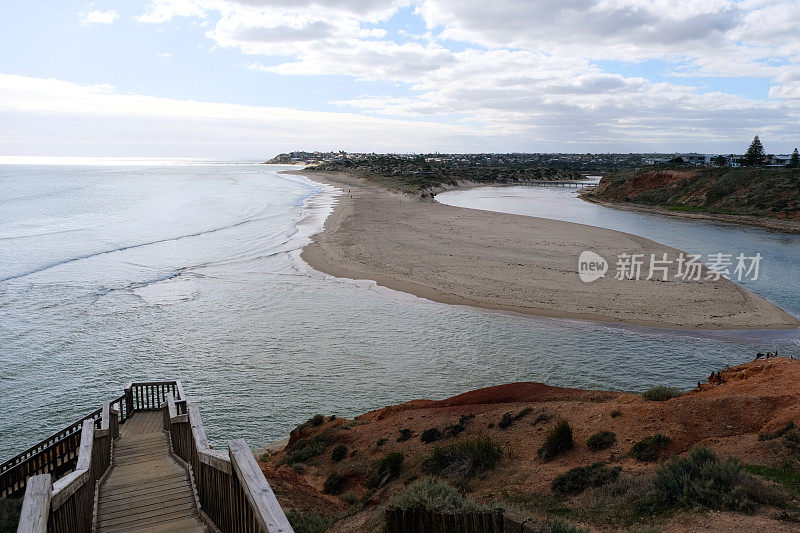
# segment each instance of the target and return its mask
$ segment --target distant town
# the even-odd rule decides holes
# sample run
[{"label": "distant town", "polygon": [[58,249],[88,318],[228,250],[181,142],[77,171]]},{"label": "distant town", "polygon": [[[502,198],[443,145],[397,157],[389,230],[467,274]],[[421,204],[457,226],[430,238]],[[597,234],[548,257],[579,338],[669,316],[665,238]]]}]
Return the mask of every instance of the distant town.
[{"label": "distant town", "polygon": [[[467,154],[451,154],[433,153],[423,154],[401,153],[395,154],[351,153],[343,151],[321,152],[295,151],[278,155],[266,162],[273,164],[291,164],[314,165],[332,164],[339,167],[356,166],[380,159],[388,159],[397,162],[406,161],[413,164],[425,163],[433,167],[462,168],[520,168],[541,167],[566,169],[582,172],[596,172],[616,169],[668,165],[735,167],[747,165],[747,154],[669,153],[605,153],[601,154],[549,153],[517,153],[495,154],[489,153]],[[777,155],[765,154],[758,162],[758,166],[785,167],[792,165],[792,154]]]}]

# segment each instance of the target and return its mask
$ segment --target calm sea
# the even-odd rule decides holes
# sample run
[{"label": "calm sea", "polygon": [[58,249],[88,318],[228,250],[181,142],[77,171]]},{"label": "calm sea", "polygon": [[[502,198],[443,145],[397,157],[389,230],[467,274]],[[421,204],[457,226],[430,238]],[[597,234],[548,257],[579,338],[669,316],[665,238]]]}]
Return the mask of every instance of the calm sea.
[{"label": "calm sea", "polygon": [[[688,388],[715,369],[750,359],[756,350],[797,349],[797,333],[679,333],[575,321],[516,316],[436,303],[374,286],[371,282],[333,279],[308,269],[297,257],[310,232],[317,229],[334,200],[331,192],[302,178],[278,173],[286,167],[215,162],[130,161],[98,165],[0,165],[0,460],[10,456],[118,394],[127,381],[181,378],[189,396],[199,404],[211,442],[221,447],[230,438],[245,437],[254,448],[284,437],[295,425],[318,412],[350,417],[368,410],[416,398],[441,398],[481,386],[529,380],[564,386],[637,390],[662,382]],[[796,241],[789,242],[794,254],[783,258],[796,267]],[[800,308],[787,300],[786,308],[797,314]]]}]

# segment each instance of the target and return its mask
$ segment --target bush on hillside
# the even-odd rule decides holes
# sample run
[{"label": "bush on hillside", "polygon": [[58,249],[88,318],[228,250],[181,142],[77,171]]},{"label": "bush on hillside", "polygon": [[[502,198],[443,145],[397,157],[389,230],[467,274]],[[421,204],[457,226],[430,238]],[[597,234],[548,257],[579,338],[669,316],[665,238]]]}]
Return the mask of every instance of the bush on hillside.
[{"label": "bush on hillside", "polygon": [[391,452],[379,461],[367,479],[366,484],[367,488],[379,488],[394,479],[400,472],[404,459],[404,455],[398,452]]},{"label": "bush on hillside", "polygon": [[579,494],[590,487],[598,487],[612,483],[618,478],[621,471],[621,467],[609,467],[602,463],[596,463],[590,466],[584,466],[571,469],[565,473],[558,476],[552,481],[551,490],[555,493],[561,495]]},{"label": "bush on hillside", "polygon": [[548,433],[544,442],[537,452],[540,458],[546,461],[550,461],[558,455],[572,449],[574,445],[573,440],[572,429],[569,423],[565,420],[560,420]]},{"label": "bush on hillside", "polygon": [[657,434],[646,437],[632,446],[630,453],[633,457],[641,461],[651,462],[657,460],[661,454],[667,447],[672,440],[662,434]]},{"label": "bush on hillside", "polygon": [[440,439],[442,435],[438,428],[430,428],[423,431],[423,432],[420,438],[423,443],[431,443],[436,441]]},{"label": "bush on hillside", "polygon": [[431,478],[424,478],[413,483],[390,502],[390,506],[402,509],[422,508],[427,510],[442,511],[455,511],[478,510],[478,505],[458,492],[455,488],[448,484]]},{"label": "bush on hillside", "polygon": [[493,468],[502,456],[502,448],[487,437],[461,441],[445,446],[437,446],[429,457],[422,462],[423,470],[429,473],[445,476],[452,476],[459,475],[468,477]]},{"label": "bush on hillside", "polygon": [[641,394],[646,400],[653,401],[666,401],[673,398],[679,397],[683,395],[683,391],[680,389],[663,385],[659,385],[650,388]]},{"label": "bush on hillside", "polygon": [[286,516],[292,527],[295,533],[322,533],[331,527],[334,521],[333,519],[314,512],[306,512],[295,510],[290,510],[286,512]]},{"label": "bush on hillside", "polygon": [[347,446],[343,445],[337,445],[333,450],[331,454],[331,458],[335,463],[345,458],[348,452]]},{"label": "bush on hillside", "polygon": [[775,487],[743,471],[741,463],[732,457],[723,461],[710,449],[698,446],[691,451],[688,456],[674,459],[658,468],[653,479],[653,489],[649,498],[655,508],[687,508],[702,507],[710,509],[742,511],[750,513],[754,511],[758,504],[780,505],[785,499],[784,493]]},{"label": "bush on hillside", "polygon": [[615,444],[617,439],[615,433],[608,431],[601,431],[589,437],[586,442],[588,448],[593,451],[598,451],[606,449]]},{"label": "bush on hillside", "polygon": [[290,447],[290,453],[280,460],[278,464],[288,464],[305,463],[311,459],[323,453],[328,445],[328,440],[327,435],[323,434],[298,440]]}]

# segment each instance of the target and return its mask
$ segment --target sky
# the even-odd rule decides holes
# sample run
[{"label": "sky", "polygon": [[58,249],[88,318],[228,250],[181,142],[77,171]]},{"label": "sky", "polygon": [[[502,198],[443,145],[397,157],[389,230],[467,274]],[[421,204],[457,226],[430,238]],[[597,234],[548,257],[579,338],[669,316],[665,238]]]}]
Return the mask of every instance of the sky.
[{"label": "sky", "polygon": [[0,20],[0,156],[82,156],[264,158],[289,150],[343,150],[357,152],[742,152],[757,133],[770,153],[787,153],[800,144],[800,0],[338,0],[196,0],[110,1],[33,0],[7,3]]}]

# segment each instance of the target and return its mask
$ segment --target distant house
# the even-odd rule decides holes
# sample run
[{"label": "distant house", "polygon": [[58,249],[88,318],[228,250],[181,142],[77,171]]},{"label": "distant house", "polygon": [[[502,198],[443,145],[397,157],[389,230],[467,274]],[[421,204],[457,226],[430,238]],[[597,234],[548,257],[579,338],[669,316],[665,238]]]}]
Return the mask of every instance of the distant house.
[{"label": "distant house", "polygon": [[768,157],[766,162],[768,166],[786,166],[790,163],[791,159],[791,154],[787,155],[773,155]]}]

